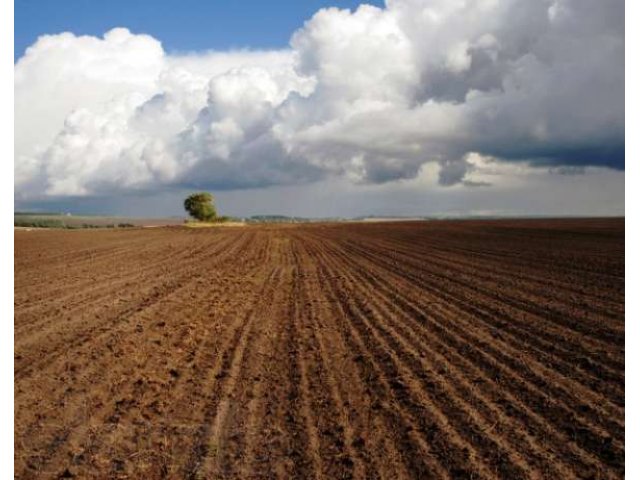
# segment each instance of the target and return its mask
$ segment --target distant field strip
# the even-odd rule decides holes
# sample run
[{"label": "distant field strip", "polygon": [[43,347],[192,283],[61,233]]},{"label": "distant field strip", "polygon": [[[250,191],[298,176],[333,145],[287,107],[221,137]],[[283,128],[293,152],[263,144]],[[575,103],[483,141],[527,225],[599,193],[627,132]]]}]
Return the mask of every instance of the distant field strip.
[{"label": "distant field strip", "polygon": [[453,221],[347,224],[264,225],[219,229],[158,228],[90,231],[15,231],[15,466],[17,478],[138,478],[463,479],[613,479],[624,478],[625,384],[624,341],[624,219],[577,219],[569,220]]}]

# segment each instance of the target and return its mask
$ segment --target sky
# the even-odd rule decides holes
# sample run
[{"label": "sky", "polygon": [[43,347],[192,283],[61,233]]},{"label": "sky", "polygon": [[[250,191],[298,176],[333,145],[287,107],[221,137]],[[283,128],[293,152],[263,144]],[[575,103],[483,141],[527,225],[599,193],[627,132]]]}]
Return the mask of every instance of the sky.
[{"label": "sky", "polygon": [[136,1],[95,2],[74,0],[63,2],[22,0],[15,3],[14,107],[15,125],[14,196],[16,209],[142,216],[182,215],[182,198],[191,191],[208,190],[216,195],[219,212],[230,215],[282,214],[314,217],[378,215],[441,216],[492,215],[624,215],[624,1],[620,0],[393,0],[363,5],[345,1],[274,2]]},{"label": "sky", "polygon": [[[105,32],[117,26],[123,26],[138,33],[146,33],[162,41],[165,50],[170,53],[247,48],[287,48],[291,32],[298,28],[320,8],[334,6],[342,8],[356,8],[360,2],[343,0],[329,1],[324,0],[252,1],[190,0],[164,0],[160,1],[138,0],[113,0],[102,2],[91,0],[16,0],[14,8],[15,59],[20,58],[28,47],[41,35],[68,31],[80,35],[102,36]],[[382,1],[368,1],[369,4],[383,6]]]}]

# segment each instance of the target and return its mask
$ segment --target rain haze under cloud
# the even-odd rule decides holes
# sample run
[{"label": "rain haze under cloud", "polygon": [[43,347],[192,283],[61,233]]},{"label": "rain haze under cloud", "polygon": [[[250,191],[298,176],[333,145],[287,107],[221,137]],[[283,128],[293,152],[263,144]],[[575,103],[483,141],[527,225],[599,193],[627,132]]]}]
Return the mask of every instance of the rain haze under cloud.
[{"label": "rain haze under cloud", "polygon": [[624,1],[587,0],[532,1],[528,0],[388,0],[384,9],[363,4],[356,10],[322,9],[291,35],[290,48],[266,51],[252,50],[167,54],[158,39],[117,27],[99,37],[63,33],[41,36],[15,64],[15,195],[17,207],[59,206],[65,210],[110,209],[131,214],[155,213],[166,202],[166,213],[176,213],[182,193],[199,188],[217,192],[230,214],[279,213],[314,216],[454,213],[533,214],[624,214]]}]

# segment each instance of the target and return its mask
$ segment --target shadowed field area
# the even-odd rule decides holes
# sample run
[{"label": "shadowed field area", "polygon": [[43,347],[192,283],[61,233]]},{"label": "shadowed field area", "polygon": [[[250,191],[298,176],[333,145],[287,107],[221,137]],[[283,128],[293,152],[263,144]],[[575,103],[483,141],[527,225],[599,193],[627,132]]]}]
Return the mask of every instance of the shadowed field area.
[{"label": "shadowed field area", "polygon": [[139,478],[391,478],[550,478],[624,478],[624,219],[576,219],[290,225],[216,229],[163,228],[92,231],[15,231],[15,445],[17,478]]}]

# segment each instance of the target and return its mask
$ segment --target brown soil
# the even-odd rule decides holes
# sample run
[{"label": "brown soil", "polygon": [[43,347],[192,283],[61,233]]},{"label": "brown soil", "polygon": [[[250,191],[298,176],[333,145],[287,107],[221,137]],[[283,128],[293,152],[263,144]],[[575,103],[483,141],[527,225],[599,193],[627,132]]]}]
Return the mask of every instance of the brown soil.
[{"label": "brown soil", "polygon": [[272,226],[218,229],[157,228],[114,231],[15,231],[15,469],[17,478],[317,478],[505,478],[624,478],[624,219],[430,222]]}]

